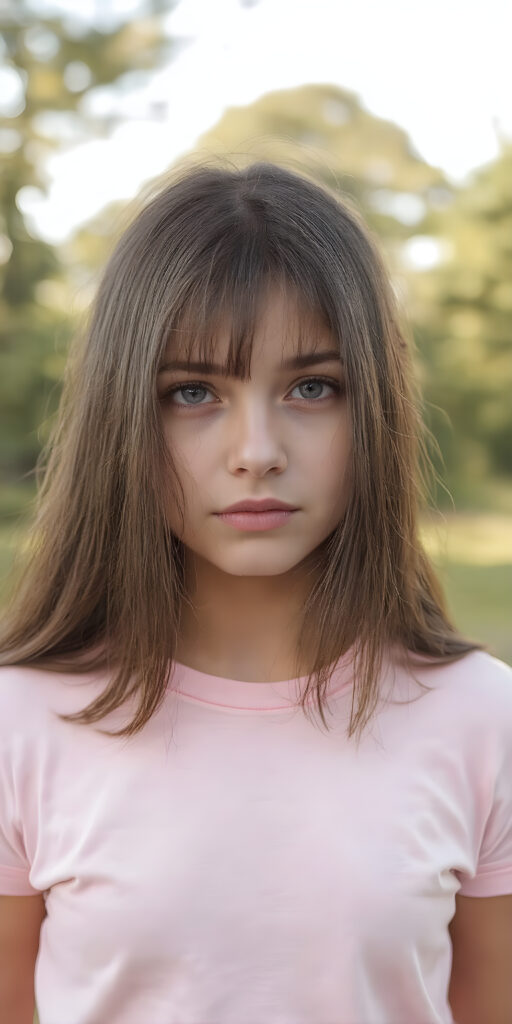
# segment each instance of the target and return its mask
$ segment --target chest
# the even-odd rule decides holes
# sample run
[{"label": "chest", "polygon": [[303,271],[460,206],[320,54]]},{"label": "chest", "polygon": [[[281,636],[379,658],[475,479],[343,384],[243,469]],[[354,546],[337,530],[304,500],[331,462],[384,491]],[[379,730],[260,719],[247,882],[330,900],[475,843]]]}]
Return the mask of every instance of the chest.
[{"label": "chest", "polygon": [[471,860],[465,782],[457,763],[431,740],[418,746],[414,766],[403,752],[371,745],[357,753],[321,734],[311,743],[285,729],[246,734],[233,723],[207,735],[188,728],[176,732],[173,743],[121,747],[95,759],[88,772],[79,772],[72,787],[64,783],[64,763],[42,781],[45,811],[33,863],[33,884],[49,890],[47,906],[50,921],[73,917],[94,922],[94,935],[83,927],[79,941],[99,963],[112,954],[120,935],[138,957],[161,955],[163,948],[176,957],[184,947],[198,949],[223,938],[234,957],[240,936],[249,937],[262,956],[271,934],[273,951],[292,951],[298,942],[315,949],[332,948],[333,934],[341,945],[370,949],[385,936],[388,957],[444,932],[454,910],[457,869],[468,870]]}]

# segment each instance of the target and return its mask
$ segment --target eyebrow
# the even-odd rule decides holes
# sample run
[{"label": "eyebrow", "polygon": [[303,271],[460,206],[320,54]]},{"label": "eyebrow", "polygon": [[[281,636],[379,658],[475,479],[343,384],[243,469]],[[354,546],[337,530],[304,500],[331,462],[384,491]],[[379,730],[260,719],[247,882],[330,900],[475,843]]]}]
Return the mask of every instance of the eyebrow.
[{"label": "eyebrow", "polygon": [[[333,361],[344,362],[338,350],[333,349],[320,352],[316,352],[297,355],[283,362],[280,369],[285,370],[294,369]],[[226,377],[231,377],[222,365],[211,362],[189,362],[182,360],[174,360],[160,366],[159,372],[179,370],[210,374],[215,374]]]}]

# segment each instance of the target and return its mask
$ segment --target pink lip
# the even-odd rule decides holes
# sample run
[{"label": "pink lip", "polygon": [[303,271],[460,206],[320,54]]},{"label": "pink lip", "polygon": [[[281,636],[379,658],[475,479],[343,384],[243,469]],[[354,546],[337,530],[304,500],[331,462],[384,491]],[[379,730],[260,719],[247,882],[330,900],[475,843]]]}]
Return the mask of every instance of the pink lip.
[{"label": "pink lip", "polygon": [[237,512],[251,512],[260,513],[270,511],[297,511],[296,507],[273,498],[266,498],[258,500],[246,500],[235,503],[224,509],[221,514],[227,514]]},{"label": "pink lip", "polygon": [[223,522],[239,531],[248,532],[258,532],[272,530],[283,525],[290,520],[297,510],[291,509],[274,508],[266,511],[240,511],[224,513],[220,513],[217,517]]}]

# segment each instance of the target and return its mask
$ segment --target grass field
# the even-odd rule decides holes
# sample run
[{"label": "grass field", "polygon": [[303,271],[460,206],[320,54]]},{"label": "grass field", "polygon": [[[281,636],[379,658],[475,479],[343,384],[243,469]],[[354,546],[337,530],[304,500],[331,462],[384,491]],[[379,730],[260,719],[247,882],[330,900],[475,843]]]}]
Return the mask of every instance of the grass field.
[{"label": "grass field", "polygon": [[[446,592],[449,608],[456,626],[471,638],[487,644],[491,653],[512,664],[512,514],[474,513],[460,513],[423,521],[421,529],[422,538],[436,568]],[[9,601],[5,581],[11,565],[16,546],[23,542],[23,525],[21,520],[15,525],[0,525],[0,607]]]},{"label": "grass field", "polygon": [[445,590],[450,611],[457,626],[470,638],[488,644],[490,653],[512,664],[512,515],[474,514],[467,513],[446,517],[444,521],[424,523],[421,531],[425,546],[433,561]]}]

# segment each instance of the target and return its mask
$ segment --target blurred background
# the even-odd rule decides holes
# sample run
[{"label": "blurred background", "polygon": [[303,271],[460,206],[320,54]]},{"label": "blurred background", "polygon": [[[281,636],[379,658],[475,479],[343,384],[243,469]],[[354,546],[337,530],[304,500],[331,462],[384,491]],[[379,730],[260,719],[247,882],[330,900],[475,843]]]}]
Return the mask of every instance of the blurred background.
[{"label": "blurred background", "polygon": [[421,530],[446,590],[453,618],[469,636],[487,643],[494,654],[512,663],[512,107],[512,76],[509,48],[512,8],[499,0],[430,0],[428,6],[395,0],[377,6],[370,0],[198,0],[4,0],[0,7],[0,379],[2,488],[0,498],[0,605],[9,600],[9,573],[35,493],[35,462],[54,421],[69,340],[92,298],[104,262],[132,212],[131,202],[144,185],[190,154],[209,159],[221,156],[242,163],[264,157],[309,173],[354,201],[380,242],[415,346],[415,359],[425,401],[425,419],[438,445],[430,448],[438,478],[432,497],[439,511],[425,509]]}]

